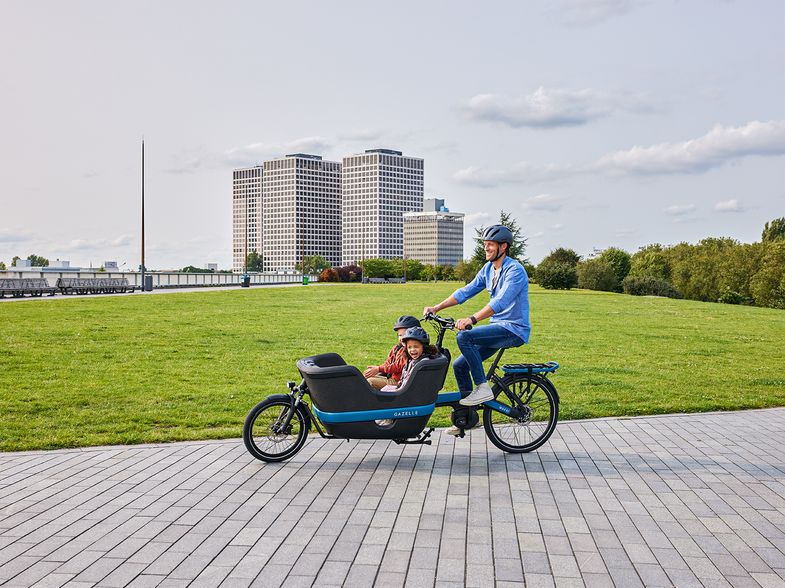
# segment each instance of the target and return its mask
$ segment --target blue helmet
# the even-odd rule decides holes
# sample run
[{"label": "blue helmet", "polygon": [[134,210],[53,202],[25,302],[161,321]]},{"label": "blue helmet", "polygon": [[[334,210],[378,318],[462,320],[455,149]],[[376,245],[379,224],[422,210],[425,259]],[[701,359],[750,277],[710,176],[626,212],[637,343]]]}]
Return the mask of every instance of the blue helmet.
[{"label": "blue helmet", "polygon": [[482,237],[482,241],[492,241],[500,243],[508,243],[508,248],[513,246],[513,236],[510,230],[506,227],[502,225],[492,225],[484,230]]},{"label": "blue helmet", "polygon": [[401,315],[397,320],[393,328],[396,332],[399,329],[404,328],[408,329],[412,327],[420,327],[421,325],[420,321],[415,317],[411,315]]},{"label": "blue helmet", "polygon": [[405,343],[409,339],[420,341],[424,346],[428,346],[430,343],[430,339],[428,334],[422,327],[417,326],[407,329],[405,334],[401,341]]}]

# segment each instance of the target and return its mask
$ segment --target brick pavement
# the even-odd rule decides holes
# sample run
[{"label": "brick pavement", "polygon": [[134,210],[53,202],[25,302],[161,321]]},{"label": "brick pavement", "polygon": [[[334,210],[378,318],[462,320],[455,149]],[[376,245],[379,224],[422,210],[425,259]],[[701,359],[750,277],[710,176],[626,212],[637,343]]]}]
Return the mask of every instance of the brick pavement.
[{"label": "brick pavement", "polygon": [[550,442],[533,454],[508,455],[491,446],[481,429],[460,441],[436,431],[433,446],[400,446],[384,441],[309,441],[299,455],[285,464],[264,464],[253,459],[238,440],[0,454],[0,585],[7,586],[338,586],[564,586],[711,586],[785,586],[785,408],[727,413],[562,422]]}]

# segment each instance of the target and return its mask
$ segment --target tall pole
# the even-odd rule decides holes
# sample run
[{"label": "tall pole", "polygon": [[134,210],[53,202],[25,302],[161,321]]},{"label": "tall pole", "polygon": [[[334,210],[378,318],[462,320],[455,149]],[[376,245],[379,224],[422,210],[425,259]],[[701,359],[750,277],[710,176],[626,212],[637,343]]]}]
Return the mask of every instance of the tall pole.
[{"label": "tall pole", "polygon": [[145,291],[145,216],[144,193],[145,184],[144,179],[144,140],[142,137],[141,150],[141,283],[141,291]]},{"label": "tall pole", "polygon": [[244,275],[247,275],[248,271],[247,265],[248,255],[248,189],[246,184],[244,190],[245,212],[245,242],[244,265]]}]

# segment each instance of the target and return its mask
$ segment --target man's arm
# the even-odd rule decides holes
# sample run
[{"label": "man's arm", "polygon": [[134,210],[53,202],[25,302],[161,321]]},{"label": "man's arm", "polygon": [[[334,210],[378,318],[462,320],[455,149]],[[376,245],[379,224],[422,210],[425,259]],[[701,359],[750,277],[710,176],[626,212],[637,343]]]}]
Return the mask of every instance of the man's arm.
[{"label": "man's arm", "polygon": [[428,307],[423,308],[423,316],[430,314],[436,314],[442,310],[459,304],[453,295],[451,295],[436,306]]},{"label": "man's arm", "polygon": [[[486,305],[479,311],[473,314],[474,317],[477,323],[478,322],[490,317],[495,313],[490,305]],[[459,330],[463,330],[467,328],[467,326],[471,326],[475,324],[470,318],[461,318],[456,321],[456,326]]]}]

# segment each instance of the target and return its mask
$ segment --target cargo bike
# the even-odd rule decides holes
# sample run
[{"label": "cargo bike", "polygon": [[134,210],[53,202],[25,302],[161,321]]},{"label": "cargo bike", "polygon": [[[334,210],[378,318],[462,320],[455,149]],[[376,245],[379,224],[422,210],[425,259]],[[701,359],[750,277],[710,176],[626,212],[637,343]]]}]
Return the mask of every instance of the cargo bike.
[{"label": "cargo bike", "polygon": [[338,353],[325,353],[300,359],[296,364],[302,378],[300,384],[288,381],[288,393],[271,395],[252,408],[246,418],[243,429],[244,445],[255,458],[268,462],[279,462],[290,458],[303,448],[312,425],[323,439],[387,439],[399,444],[430,444],[433,428],[428,428],[428,422],[436,407],[452,407],[451,421],[459,430],[459,437],[478,425],[480,417],[489,440],[499,449],[513,453],[529,452],[543,445],[554,431],[558,419],[559,395],[549,376],[560,367],[556,362],[499,364],[505,349],[498,350],[486,375],[495,398],[478,406],[466,407],[458,402],[470,392],[441,391],[451,364],[451,353],[442,343],[447,330],[456,330],[454,319],[431,314],[423,317],[436,331],[437,356],[417,363],[408,381],[394,392],[378,391],[371,386],[357,367],[348,365]]}]

